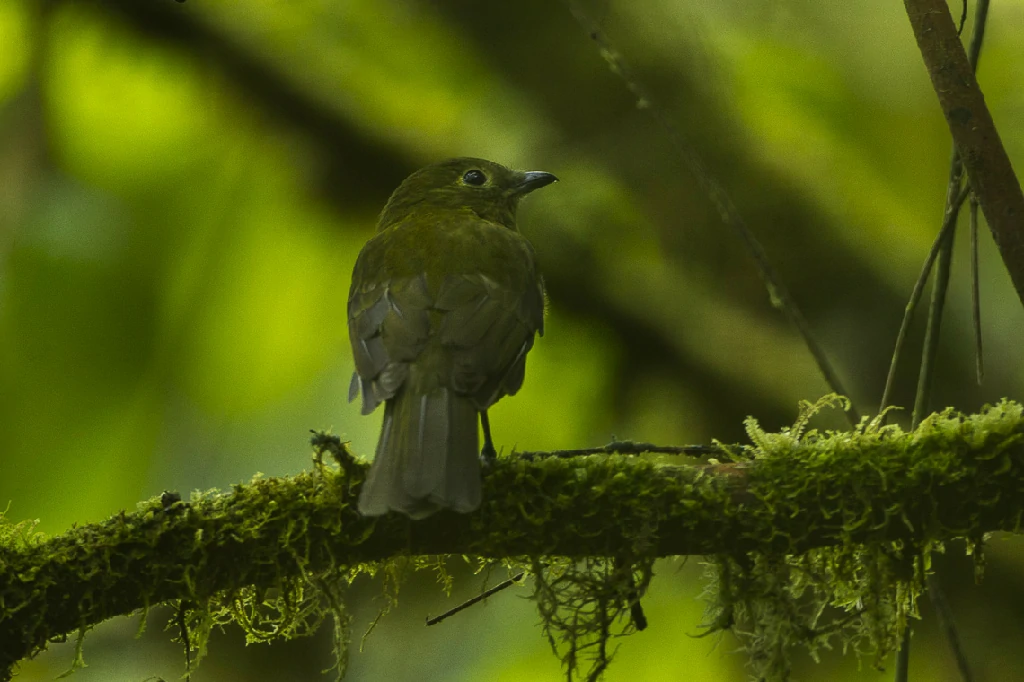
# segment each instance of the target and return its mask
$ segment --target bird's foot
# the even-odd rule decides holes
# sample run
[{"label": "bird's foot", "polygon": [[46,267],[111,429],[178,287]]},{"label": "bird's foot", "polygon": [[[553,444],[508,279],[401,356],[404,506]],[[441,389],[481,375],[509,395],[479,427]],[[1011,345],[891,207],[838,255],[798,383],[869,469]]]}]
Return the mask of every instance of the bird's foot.
[{"label": "bird's foot", "polygon": [[497,454],[492,444],[488,442],[483,447],[480,454],[481,464],[484,471],[490,471],[494,466],[497,458]]}]

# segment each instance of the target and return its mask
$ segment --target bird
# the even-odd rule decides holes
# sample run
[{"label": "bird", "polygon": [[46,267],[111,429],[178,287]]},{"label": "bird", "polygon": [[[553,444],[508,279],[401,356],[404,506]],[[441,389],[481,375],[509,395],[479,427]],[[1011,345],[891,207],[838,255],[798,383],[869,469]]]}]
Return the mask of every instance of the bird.
[{"label": "bird", "polygon": [[[546,297],[533,246],[516,228],[516,211],[522,197],[558,180],[553,174],[541,171],[516,171],[491,161],[463,156],[429,165],[409,175],[393,193],[379,216],[375,233],[362,248],[354,266],[347,307],[349,336],[355,365],[349,392],[350,402],[362,394],[362,414],[368,415],[384,402],[384,416],[374,458],[359,495],[357,508],[363,516],[380,516],[392,511],[421,520],[444,508],[467,514],[479,508],[482,497],[482,468],[496,459],[487,410],[504,396],[515,394],[524,382],[526,357],[538,335],[543,335]],[[478,419],[484,435],[484,446],[479,450]]]}]

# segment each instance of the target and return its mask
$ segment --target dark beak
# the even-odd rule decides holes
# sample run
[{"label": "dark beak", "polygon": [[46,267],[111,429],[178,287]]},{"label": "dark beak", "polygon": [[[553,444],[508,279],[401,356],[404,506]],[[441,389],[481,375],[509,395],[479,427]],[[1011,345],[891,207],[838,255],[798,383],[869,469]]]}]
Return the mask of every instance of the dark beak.
[{"label": "dark beak", "polygon": [[524,195],[534,190],[548,185],[559,180],[554,174],[541,171],[527,171],[522,173],[522,179],[513,189],[513,193],[517,195]]}]

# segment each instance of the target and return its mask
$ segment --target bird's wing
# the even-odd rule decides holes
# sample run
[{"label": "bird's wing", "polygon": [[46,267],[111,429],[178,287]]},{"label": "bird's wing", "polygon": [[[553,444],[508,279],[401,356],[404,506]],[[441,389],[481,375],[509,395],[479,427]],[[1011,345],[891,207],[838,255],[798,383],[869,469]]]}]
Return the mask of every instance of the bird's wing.
[{"label": "bird's wing", "polygon": [[483,273],[450,275],[441,284],[433,307],[444,313],[438,332],[441,344],[448,352],[452,362],[448,384],[457,392],[471,396],[479,409],[486,409],[504,395],[513,395],[522,386],[525,370],[525,356],[533,345],[536,332],[543,333],[543,310],[544,302],[542,285],[530,266],[529,276],[512,286],[500,283]]},{"label": "bird's wing", "polygon": [[432,301],[423,275],[410,278],[397,278],[353,284],[348,301],[349,334],[356,367],[350,387],[349,399],[353,400],[361,389],[363,396],[362,414],[370,414],[380,402],[393,397],[408,375],[409,365],[423,351],[430,333],[430,309]]}]

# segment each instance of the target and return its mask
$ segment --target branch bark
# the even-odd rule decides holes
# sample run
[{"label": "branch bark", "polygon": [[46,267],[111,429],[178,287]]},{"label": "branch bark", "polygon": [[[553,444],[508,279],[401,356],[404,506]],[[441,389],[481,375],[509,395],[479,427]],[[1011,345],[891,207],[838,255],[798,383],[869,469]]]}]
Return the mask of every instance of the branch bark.
[{"label": "branch bark", "polygon": [[949,411],[931,416],[916,431],[904,432],[893,426],[801,438],[792,433],[768,434],[747,425],[760,454],[748,464],[666,465],[635,456],[603,455],[578,458],[501,458],[485,480],[485,502],[478,512],[468,515],[443,512],[419,523],[394,515],[373,519],[361,517],[353,505],[366,465],[350,461],[340,470],[321,468],[291,478],[257,479],[234,490],[167,506],[156,499],[141,503],[138,509],[43,540],[0,518],[0,681],[16,662],[45,648],[47,642],[99,622],[169,600],[199,601],[248,586],[273,587],[290,578],[331,574],[338,570],[406,555],[461,554],[489,557],[542,556],[650,557],[689,554],[798,554],[820,546],[899,542],[907,549],[960,536],[978,540],[987,531],[1019,529],[1024,503],[1024,407],[1006,401],[970,417]]},{"label": "branch bark", "polygon": [[1005,265],[1020,299],[1024,304],[1024,194],[1000,139],[956,30],[945,0],[905,0],[905,7],[924,61],[955,144]]}]

